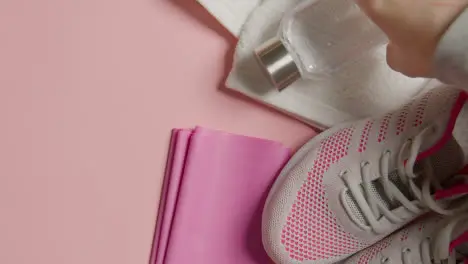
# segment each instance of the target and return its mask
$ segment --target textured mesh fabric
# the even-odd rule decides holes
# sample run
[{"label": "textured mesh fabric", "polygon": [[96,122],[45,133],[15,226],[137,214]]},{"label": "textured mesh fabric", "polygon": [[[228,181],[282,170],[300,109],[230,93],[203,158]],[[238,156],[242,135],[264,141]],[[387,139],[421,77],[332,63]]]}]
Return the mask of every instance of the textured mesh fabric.
[{"label": "textured mesh fabric", "polygon": [[429,237],[439,230],[444,224],[444,217],[434,214],[425,216],[419,219],[382,240],[363,250],[342,262],[342,264],[379,264],[386,263],[403,264],[403,254],[407,248],[415,255],[417,263],[421,261],[420,257],[421,241]]},{"label": "textured mesh fabric", "polygon": [[387,248],[391,245],[392,242],[394,237],[388,237],[376,243],[372,246],[369,248],[365,250],[356,257],[355,263],[360,264],[365,264],[369,263],[371,259],[375,257],[383,250]]},{"label": "textured mesh fabric", "polygon": [[[443,146],[443,148],[432,156],[428,157],[434,170],[434,174],[441,178],[444,178],[452,175],[456,173],[463,163],[464,155],[463,151],[453,137],[448,143]],[[371,193],[372,197],[369,199],[377,199],[382,202],[383,205],[390,210],[394,209],[402,205],[397,202],[393,204],[387,197],[384,191],[384,189],[379,180],[374,180],[371,185]],[[362,212],[350,191],[346,192],[345,200],[350,209],[351,213],[364,225],[368,224],[363,215]],[[389,180],[393,182],[400,191],[411,199],[411,195],[407,186],[403,183],[398,175],[396,170],[389,174]],[[417,164],[415,170],[416,174],[424,174],[423,168]],[[365,197],[364,189],[361,186],[361,191]]]},{"label": "textured mesh fabric", "polygon": [[[349,190],[346,192],[345,199],[347,205],[350,209],[350,211],[354,216],[361,224],[368,225],[368,222],[366,221],[362,211],[357,203],[356,199],[351,194]],[[364,192],[361,187],[361,192],[365,193]]]},{"label": "textured mesh fabric", "polygon": [[313,168],[308,174],[307,180],[296,194],[296,201],[293,205],[282,232],[282,238],[281,242],[292,259],[299,261],[325,259],[336,257],[338,255],[348,255],[353,253],[367,245],[358,240],[344,230],[342,226],[338,224],[335,215],[327,208],[328,200],[322,185],[323,174],[326,173],[330,166],[337,162],[348,154],[348,148],[355,128],[351,127],[339,131],[321,142],[318,156],[313,162]]}]

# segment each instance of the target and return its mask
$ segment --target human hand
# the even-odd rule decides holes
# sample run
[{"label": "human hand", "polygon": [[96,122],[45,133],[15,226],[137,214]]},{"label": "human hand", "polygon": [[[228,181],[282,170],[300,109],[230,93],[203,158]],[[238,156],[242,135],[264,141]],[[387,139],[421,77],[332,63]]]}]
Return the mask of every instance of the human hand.
[{"label": "human hand", "polygon": [[435,50],[440,39],[446,30],[457,17],[468,5],[468,0],[356,0],[357,3],[366,14],[385,32],[389,39],[389,43],[387,49],[387,62],[391,68],[408,76],[413,77],[433,77],[433,61]]}]

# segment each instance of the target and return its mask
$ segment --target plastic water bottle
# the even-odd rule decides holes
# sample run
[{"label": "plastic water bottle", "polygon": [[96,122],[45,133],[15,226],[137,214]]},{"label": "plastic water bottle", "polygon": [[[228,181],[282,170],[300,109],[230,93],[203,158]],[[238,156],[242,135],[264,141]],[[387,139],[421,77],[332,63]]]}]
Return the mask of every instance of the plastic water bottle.
[{"label": "plastic water bottle", "polygon": [[310,0],[302,2],[292,10],[286,13],[281,22],[278,36],[265,43],[255,51],[256,57],[275,87],[281,91],[300,78],[312,79],[329,78],[344,65],[357,60],[367,53],[372,53],[382,49],[388,41],[386,35],[364,14],[353,0]]}]

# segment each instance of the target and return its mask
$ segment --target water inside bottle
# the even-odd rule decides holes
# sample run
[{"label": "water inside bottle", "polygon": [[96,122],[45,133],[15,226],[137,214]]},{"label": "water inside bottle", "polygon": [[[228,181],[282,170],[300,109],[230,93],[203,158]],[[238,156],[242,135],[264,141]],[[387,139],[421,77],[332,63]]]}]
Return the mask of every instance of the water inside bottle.
[{"label": "water inside bottle", "polygon": [[297,59],[302,63],[303,74],[328,74],[337,70],[343,65],[358,59],[364,54],[384,48],[387,41],[385,34],[363,13],[353,0],[320,0],[298,11],[287,21],[283,25],[283,39],[297,55]]}]

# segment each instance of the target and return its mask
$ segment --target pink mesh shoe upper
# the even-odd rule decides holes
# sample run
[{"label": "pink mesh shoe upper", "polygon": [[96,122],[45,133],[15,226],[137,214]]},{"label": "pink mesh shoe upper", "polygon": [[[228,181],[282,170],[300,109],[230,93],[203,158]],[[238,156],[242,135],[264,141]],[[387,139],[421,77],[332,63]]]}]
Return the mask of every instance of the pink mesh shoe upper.
[{"label": "pink mesh shoe upper", "polygon": [[[310,263],[330,263],[347,257],[371,245],[375,240],[368,237],[357,237],[354,232],[346,229],[338,219],[335,211],[331,210],[328,194],[325,188],[324,179],[328,180],[327,185],[334,184],[334,179],[339,177],[336,172],[348,166],[349,160],[356,160],[356,155],[365,159],[369,152],[376,153],[382,153],[385,148],[393,146],[397,149],[401,144],[401,140],[416,135],[425,126],[441,115],[448,120],[452,109],[459,98],[460,92],[448,89],[435,89],[421,97],[410,102],[398,110],[376,119],[369,119],[358,121],[345,127],[341,126],[324,132],[318,141],[314,142],[306,158],[302,159],[286,172],[286,180],[280,179],[281,185],[277,190],[264,216],[267,221],[264,226],[266,248],[271,256],[286,263],[290,261]],[[373,251],[369,251],[371,255],[386,247],[391,241],[384,241]],[[358,263],[365,263],[366,257],[363,257]],[[330,174],[330,168],[335,171]],[[344,221],[348,220],[339,218]]]},{"label": "pink mesh shoe upper", "polygon": [[347,155],[354,128],[350,127],[339,131],[322,141],[316,158],[313,162],[313,168],[309,173],[306,181],[297,193],[295,201],[282,231],[282,244],[289,253],[291,258],[299,261],[308,260],[326,259],[340,255],[346,255],[355,252],[366,245],[361,242],[345,231],[337,222],[333,212],[328,209],[328,200],[322,184],[322,179],[324,174],[329,169],[330,165],[335,163]]}]

